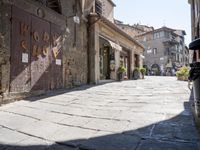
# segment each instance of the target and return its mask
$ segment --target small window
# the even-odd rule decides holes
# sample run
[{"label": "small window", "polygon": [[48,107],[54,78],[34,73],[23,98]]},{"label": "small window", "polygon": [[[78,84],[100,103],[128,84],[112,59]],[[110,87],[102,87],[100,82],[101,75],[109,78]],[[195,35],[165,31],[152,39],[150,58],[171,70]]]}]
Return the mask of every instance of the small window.
[{"label": "small window", "polygon": [[160,34],[161,33],[157,32],[155,34],[154,32],[153,38],[156,39],[160,38]]},{"label": "small window", "polygon": [[47,0],[46,4],[47,2],[47,7],[48,7],[55,11],[59,13],[61,13],[61,9],[60,2],[59,0]]},{"label": "small window", "polygon": [[95,12],[100,15],[102,15],[102,3],[98,0],[96,0],[95,3]]},{"label": "small window", "polygon": [[152,49],[148,49],[147,51],[147,55],[148,54],[152,53]]},{"label": "small window", "polygon": [[59,13],[61,13],[61,11],[60,0],[33,0],[43,5],[44,6],[49,8]]},{"label": "small window", "polygon": [[153,54],[156,55],[157,53],[157,48],[154,48],[153,50]]}]

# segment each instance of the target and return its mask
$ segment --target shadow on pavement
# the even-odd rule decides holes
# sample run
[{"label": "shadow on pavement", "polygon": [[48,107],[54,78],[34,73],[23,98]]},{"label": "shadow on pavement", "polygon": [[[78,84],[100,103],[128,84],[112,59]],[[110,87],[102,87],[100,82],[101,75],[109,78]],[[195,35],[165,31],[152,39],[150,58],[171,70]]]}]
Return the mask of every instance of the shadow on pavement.
[{"label": "shadow on pavement", "polygon": [[99,86],[100,86],[111,83],[112,82],[102,82],[96,85],[92,84],[93,85],[83,85],[71,88],[58,89],[56,90],[47,91],[37,94],[33,94],[33,96],[29,96],[23,99],[23,100],[32,101],[34,102],[35,101],[39,100],[43,98],[45,98],[61,95],[66,93],[70,93],[78,91],[82,91],[92,88]]}]

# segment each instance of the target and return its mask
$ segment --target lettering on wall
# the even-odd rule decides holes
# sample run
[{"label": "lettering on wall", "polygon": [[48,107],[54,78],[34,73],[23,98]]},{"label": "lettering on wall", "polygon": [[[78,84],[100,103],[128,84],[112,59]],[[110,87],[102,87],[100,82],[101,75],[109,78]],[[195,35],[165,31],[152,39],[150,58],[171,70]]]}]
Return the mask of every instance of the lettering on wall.
[{"label": "lettering on wall", "polygon": [[[52,39],[52,50],[51,52],[53,57],[56,61],[54,62],[58,65],[61,65],[61,59],[57,59],[58,56],[61,51],[61,36],[56,35],[58,34],[53,34],[51,37],[50,34],[44,31],[42,34],[35,30],[36,31],[33,31],[31,36],[34,41],[34,44],[30,47],[32,48],[32,52],[31,54],[34,58],[38,58],[40,56],[44,57],[48,56],[50,51],[49,52],[50,46],[50,39]],[[28,63],[29,60],[27,59],[29,58],[28,53],[28,40],[27,42],[24,38],[20,43],[20,47],[22,48],[22,62],[24,63]],[[20,22],[20,35],[24,37],[30,34],[30,26],[25,24],[26,23]],[[44,43],[41,45],[42,41]]]},{"label": "lettering on wall", "polygon": [[20,25],[20,35],[25,36],[29,33],[30,27],[30,26],[25,24],[21,22]]}]

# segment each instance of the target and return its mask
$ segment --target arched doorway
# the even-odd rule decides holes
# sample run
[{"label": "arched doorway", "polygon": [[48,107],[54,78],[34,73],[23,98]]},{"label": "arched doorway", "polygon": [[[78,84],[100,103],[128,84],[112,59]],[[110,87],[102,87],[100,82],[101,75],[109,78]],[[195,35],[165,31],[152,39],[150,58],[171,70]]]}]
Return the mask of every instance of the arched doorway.
[{"label": "arched doorway", "polygon": [[160,76],[161,74],[160,66],[157,64],[153,64],[151,67],[151,75],[153,75]]}]

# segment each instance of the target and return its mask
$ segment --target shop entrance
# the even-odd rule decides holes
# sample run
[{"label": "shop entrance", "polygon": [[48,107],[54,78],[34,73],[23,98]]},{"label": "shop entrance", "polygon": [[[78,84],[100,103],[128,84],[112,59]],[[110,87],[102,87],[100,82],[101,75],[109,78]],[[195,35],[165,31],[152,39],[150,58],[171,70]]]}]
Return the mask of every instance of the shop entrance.
[{"label": "shop entrance", "polygon": [[129,51],[125,50],[122,50],[120,54],[120,65],[124,66],[126,69],[126,71],[125,78],[129,79],[130,77],[130,55]]},{"label": "shop entrance", "polygon": [[110,47],[108,46],[106,46],[100,49],[100,57],[99,55],[100,59],[100,80],[103,80],[110,79],[110,72],[111,74],[110,67]]}]

